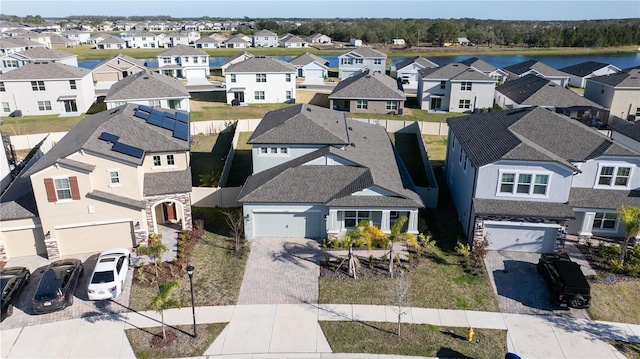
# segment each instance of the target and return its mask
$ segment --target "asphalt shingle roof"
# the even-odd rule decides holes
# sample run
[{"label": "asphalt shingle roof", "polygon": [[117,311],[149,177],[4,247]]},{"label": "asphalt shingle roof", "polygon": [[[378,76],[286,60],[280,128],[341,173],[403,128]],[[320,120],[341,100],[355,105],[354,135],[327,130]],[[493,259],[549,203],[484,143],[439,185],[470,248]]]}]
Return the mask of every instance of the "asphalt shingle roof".
[{"label": "asphalt shingle roof", "polygon": [[615,143],[607,137],[575,120],[539,107],[531,107],[520,109],[465,116],[447,119],[450,128],[460,142],[475,169],[501,159],[549,161],[561,163],[571,168],[570,162],[581,162],[601,156],[638,156],[635,152]]},{"label": "asphalt shingle roof", "polygon": [[553,68],[541,62],[534,60],[528,60],[523,62],[505,67],[504,70],[506,70],[519,75],[531,70],[534,70],[544,76],[557,77],[568,77],[568,74]]},{"label": "asphalt shingle roof", "polygon": [[128,55],[122,54],[118,54],[118,55],[103,61],[98,64],[93,70],[97,69],[105,64],[115,60],[116,61],[121,59],[122,60],[138,66],[144,68],[146,63],[142,60],[134,58]]},{"label": "asphalt shingle roof", "polygon": [[232,57],[227,58],[222,64],[222,66],[223,66],[239,58],[246,57],[254,57],[254,55],[245,51],[242,52]]},{"label": "asphalt shingle roof", "polygon": [[474,68],[460,63],[450,63],[440,67],[420,69],[417,73],[424,79],[432,79],[456,81],[483,81],[496,82],[485,74]]},{"label": "asphalt shingle roof", "polygon": [[415,62],[416,63],[420,65],[424,68],[427,68],[438,67],[439,65],[431,61],[420,56],[416,56],[411,58],[410,58],[400,62],[396,63],[396,69],[399,70]]},{"label": "asphalt shingle roof", "polygon": [[146,70],[128,76],[112,85],[108,93],[105,98],[105,101],[152,99],[156,99],[169,98],[173,99],[180,98],[190,98],[190,94],[182,82],[174,78],[150,71]]},{"label": "asphalt shingle roof", "polygon": [[559,69],[559,70],[568,74],[574,75],[579,77],[583,77],[589,75],[595,71],[604,68],[610,65],[604,63],[593,61],[584,62],[565,67]]},{"label": "asphalt shingle roof", "polygon": [[370,71],[366,71],[354,75],[339,82],[329,96],[329,99],[359,99],[382,100],[406,100],[406,96],[403,91],[398,88],[398,84],[396,80],[386,75],[379,73]]},{"label": "asphalt shingle roof", "polygon": [[584,106],[600,108],[600,105],[570,90],[556,84],[551,81],[536,75],[530,74],[525,76],[508,81],[500,86],[496,87],[496,91],[502,94],[516,103],[528,106],[543,106],[548,107],[552,106],[561,108],[577,106]]},{"label": "asphalt shingle roof", "polygon": [[16,54],[22,57],[27,58],[33,60],[48,60],[63,59],[68,58],[77,57],[77,55],[66,52],[51,49],[44,47],[33,47],[33,48],[17,53]]},{"label": "asphalt shingle roof", "polygon": [[612,86],[618,88],[631,88],[640,89],[640,68],[632,68],[621,72],[613,74],[594,77],[588,79],[587,81],[592,81],[594,82]]},{"label": "asphalt shingle roof", "polygon": [[497,70],[497,68],[483,60],[476,57],[472,57],[470,58],[460,62],[461,63],[474,68],[482,72],[487,73]]},{"label": "asphalt shingle roof", "polygon": [[98,42],[98,44],[123,44],[127,42],[121,38],[113,36],[109,36]]},{"label": "asphalt shingle roof", "polygon": [[298,56],[290,60],[289,63],[295,66],[304,66],[315,61],[316,62],[322,65],[327,66],[329,63],[329,61],[325,59],[314,54],[312,54],[308,52],[305,52],[307,53]]},{"label": "asphalt shingle roof", "polygon": [[609,125],[613,130],[621,134],[637,141],[640,141],[640,121],[636,121],[638,122],[630,123],[615,124]]},{"label": "asphalt shingle roof", "polygon": [[574,212],[571,206],[567,203],[559,203],[536,201],[521,201],[490,199],[478,198],[474,198],[473,203],[474,209],[476,214],[482,216],[496,216],[508,214],[510,216],[519,217],[551,218],[556,219],[570,219],[575,218]]},{"label": "asphalt shingle roof", "polygon": [[32,188],[30,177],[26,177],[18,176],[5,191],[0,198],[0,219],[6,220],[38,217],[38,212],[36,203]]},{"label": "asphalt shingle roof", "polygon": [[264,29],[262,30],[260,30],[253,34],[254,37],[263,36],[277,36],[277,34],[271,31]]},{"label": "asphalt shingle roof", "polygon": [[623,205],[638,207],[640,207],[640,191],[609,190],[605,189],[582,188],[572,187],[569,197],[569,204],[574,207],[604,209],[616,209]]},{"label": "asphalt shingle roof", "polygon": [[158,57],[167,56],[208,56],[208,54],[203,51],[190,46],[182,45],[180,44],[173,47],[167,49],[157,54]]},{"label": "asphalt shingle roof", "polygon": [[187,193],[192,191],[191,172],[190,168],[182,171],[175,171],[151,173],[145,173],[144,178],[143,196],[149,196],[160,195],[174,193]]},{"label": "asphalt shingle roof", "polygon": [[98,190],[95,190],[87,194],[86,197],[106,202],[128,207],[135,209],[145,209],[146,205],[145,201],[141,201],[118,195],[111,193]]},{"label": "asphalt shingle roof", "polygon": [[287,73],[296,72],[295,66],[286,62],[269,57],[257,56],[256,57],[252,57],[232,65],[228,67],[225,73]]},{"label": "asphalt shingle roof", "polygon": [[78,67],[55,62],[56,63],[31,63],[6,73],[0,74],[0,79],[4,81],[9,80],[40,80],[63,79],[80,79],[87,75],[91,74],[90,70]]},{"label": "asphalt shingle roof", "polygon": [[369,58],[387,58],[386,54],[365,46],[361,46],[361,47],[356,48],[342,55],[339,56],[342,56],[348,54],[356,54],[360,57]]}]

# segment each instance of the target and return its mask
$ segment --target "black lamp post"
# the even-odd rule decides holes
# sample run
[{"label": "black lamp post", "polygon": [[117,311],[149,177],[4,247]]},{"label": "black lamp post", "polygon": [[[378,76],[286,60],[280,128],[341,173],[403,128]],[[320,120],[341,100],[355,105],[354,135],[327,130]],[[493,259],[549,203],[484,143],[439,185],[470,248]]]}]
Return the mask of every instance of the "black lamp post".
[{"label": "black lamp post", "polygon": [[189,276],[190,281],[191,299],[192,308],[193,322],[193,333],[194,331],[193,338],[197,337],[196,317],[195,316],[194,294],[193,287],[193,281],[192,279],[195,267],[191,265],[189,265],[186,269]]}]

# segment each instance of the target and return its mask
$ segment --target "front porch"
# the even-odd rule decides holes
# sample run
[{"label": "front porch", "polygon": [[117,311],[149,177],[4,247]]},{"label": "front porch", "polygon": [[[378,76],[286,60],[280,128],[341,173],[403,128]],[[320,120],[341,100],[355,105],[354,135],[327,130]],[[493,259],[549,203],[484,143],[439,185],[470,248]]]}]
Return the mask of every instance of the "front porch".
[{"label": "front porch", "polygon": [[418,209],[381,209],[371,210],[330,208],[329,213],[326,219],[327,238],[331,239],[336,238],[354,229],[360,221],[366,220],[386,233],[390,233],[395,223],[403,216],[407,217],[407,221],[403,227],[402,231],[418,236]]}]

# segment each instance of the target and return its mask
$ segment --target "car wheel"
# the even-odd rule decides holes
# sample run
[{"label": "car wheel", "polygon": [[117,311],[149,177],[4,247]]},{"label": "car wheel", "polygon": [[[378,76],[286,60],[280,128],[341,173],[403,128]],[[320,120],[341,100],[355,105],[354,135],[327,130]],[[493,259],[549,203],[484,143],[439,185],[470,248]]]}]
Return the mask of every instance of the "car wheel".
[{"label": "car wheel", "polygon": [[7,317],[11,316],[13,313],[13,305],[11,304],[9,304],[7,310]]},{"label": "car wheel", "polygon": [[571,299],[570,303],[571,307],[576,308],[581,308],[584,306],[585,302],[584,298],[579,294],[578,294]]},{"label": "car wheel", "polygon": [[74,300],[74,296],[72,295],[71,295],[67,303],[67,306],[69,306],[73,305]]}]

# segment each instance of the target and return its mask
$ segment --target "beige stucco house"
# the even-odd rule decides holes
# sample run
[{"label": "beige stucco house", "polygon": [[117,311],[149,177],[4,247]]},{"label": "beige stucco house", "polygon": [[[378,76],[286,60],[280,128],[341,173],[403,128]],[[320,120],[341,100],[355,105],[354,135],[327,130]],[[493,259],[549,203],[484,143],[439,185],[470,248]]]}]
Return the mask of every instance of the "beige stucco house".
[{"label": "beige stucco house", "polygon": [[619,119],[633,121],[637,121],[640,116],[640,68],[632,68],[613,74],[594,77],[587,79],[585,88],[584,97],[601,105],[609,110],[609,122],[613,123],[614,119]]},{"label": "beige stucco house", "polygon": [[123,54],[119,54],[98,64],[92,71],[93,80],[96,82],[108,81],[113,82],[119,81],[128,76],[142,71],[146,69],[144,61]]}]

